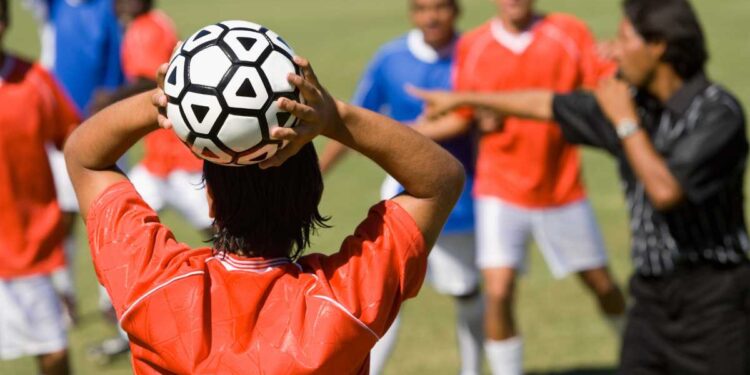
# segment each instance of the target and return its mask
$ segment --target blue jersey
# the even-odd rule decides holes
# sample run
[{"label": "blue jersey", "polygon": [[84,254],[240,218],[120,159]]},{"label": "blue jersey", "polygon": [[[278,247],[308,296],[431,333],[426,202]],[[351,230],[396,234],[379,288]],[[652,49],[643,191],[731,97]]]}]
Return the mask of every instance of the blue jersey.
[{"label": "blue jersey", "polygon": [[121,65],[120,51],[122,31],[114,12],[112,0],[25,0],[31,5],[42,25],[42,64],[50,70],[67,90],[81,113],[86,114],[94,92],[98,89],[117,89],[124,81]]},{"label": "blue jersey", "polygon": [[[414,30],[409,33],[383,46],[370,63],[358,85],[353,98],[352,103],[370,110],[385,114],[398,121],[408,124],[412,123],[422,114],[424,105],[421,100],[410,95],[404,90],[407,83],[420,88],[448,90],[452,88],[451,74],[454,44],[442,51],[436,51],[425,43],[421,32]],[[463,135],[440,144],[455,156],[464,166],[467,172],[467,186],[448,220],[444,228],[444,233],[456,233],[473,231],[474,225],[473,202],[471,195],[474,165],[473,143],[470,135]]]}]

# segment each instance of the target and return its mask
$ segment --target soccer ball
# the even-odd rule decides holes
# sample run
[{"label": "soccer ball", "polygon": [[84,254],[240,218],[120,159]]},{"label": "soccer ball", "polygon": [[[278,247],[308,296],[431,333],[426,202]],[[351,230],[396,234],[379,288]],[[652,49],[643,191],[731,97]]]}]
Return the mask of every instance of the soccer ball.
[{"label": "soccer ball", "polygon": [[206,26],[188,38],[173,54],[166,76],[164,88],[168,101],[166,112],[178,137],[199,157],[217,164],[233,166],[242,166],[258,163],[271,157],[284,145],[282,141],[271,139],[269,133],[275,127],[294,127],[298,120],[291,114],[280,109],[276,102],[281,96],[300,102],[299,90],[286,80],[289,73],[300,73],[299,68],[293,61],[294,52],[276,33],[260,25],[244,21],[226,21],[217,24]]}]

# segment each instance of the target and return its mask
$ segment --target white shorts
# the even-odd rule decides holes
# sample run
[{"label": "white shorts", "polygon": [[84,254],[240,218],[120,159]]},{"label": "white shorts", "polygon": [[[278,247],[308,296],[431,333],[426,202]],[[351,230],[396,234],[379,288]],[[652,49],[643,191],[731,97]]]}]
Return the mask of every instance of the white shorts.
[{"label": "white shorts", "polygon": [[202,183],[202,176],[200,172],[192,173],[181,171],[172,172],[165,178],[155,176],[141,165],[138,165],[131,170],[129,177],[132,183],[147,204],[156,211],[160,211],[168,205],[174,208],[196,228],[203,229],[211,227],[213,221],[209,216],[208,202],[205,190]]},{"label": "white shorts", "polygon": [[60,209],[64,212],[79,212],[79,206],[73,186],[69,177],[63,153],[53,146],[55,145],[47,144],[47,153],[51,169],[56,190],[57,199]]},{"label": "white shorts", "polygon": [[475,252],[475,238],[473,232],[463,234],[445,234],[439,236],[428,258],[427,278],[433,286],[439,293],[457,297],[468,295],[476,291],[479,285],[479,271],[476,265]]},{"label": "white shorts", "polygon": [[528,209],[510,204],[496,197],[479,197],[476,201],[478,249],[478,266],[483,269],[505,267],[524,271],[528,242],[532,235],[539,247],[553,275],[557,278],[562,278],[571,273],[603,267],[607,264],[607,257],[603,240],[590,205],[586,199],[559,207],[540,209]]},{"label": "white shorts", "polygon": [[[479,271],[476,265],[476,247],[474,233],[453,233],[449,234],[440,234],[428,258],[427,278],[436,290],[440,293],[453,296],[463,296],[475,292],[479,284]],[[400,186],[397,181],[388,175],[381,187],[381,199],[389,199],[398,194]]]},{"label": "white shorts", "polygon": [[0,360],[8,360],[26,356],[34,356],[57,352],[67,348],[67,331],[61,304],[59,298],[54,290],[50,276],[35,276],[4,280],[0,280],[0,336]]}]

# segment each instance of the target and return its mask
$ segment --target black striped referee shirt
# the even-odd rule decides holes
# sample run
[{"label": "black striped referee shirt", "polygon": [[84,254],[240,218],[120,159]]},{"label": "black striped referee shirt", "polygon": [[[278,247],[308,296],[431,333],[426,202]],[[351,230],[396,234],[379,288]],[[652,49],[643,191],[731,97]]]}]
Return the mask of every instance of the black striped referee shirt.
[{"label": "black striped referee shirt", "polygon": [[665,105],[644,93],[638,93],[635,98],[641,125],[649,135],[655,148],[666,161],[670,170],[680,183],[686,198],[679,206],[667,211],[657,211],[649,201],[642,183],[637,179],[629,165],[614,128],[602,112],[592,93],[582,92],[555,96],[553,103],[554,116],[568,142],[594,146],[604,149],[617,158],[630,215],[630,228],[632,235],[632,256],[636,272],[645,276],[663,276],[688,265],[707,263],[729,265],[745,262],[750,248],[744,217],[743,182],[748,149],[744,115],[738,101],[726,90],[708,81],[701,73],[685,83]]}]

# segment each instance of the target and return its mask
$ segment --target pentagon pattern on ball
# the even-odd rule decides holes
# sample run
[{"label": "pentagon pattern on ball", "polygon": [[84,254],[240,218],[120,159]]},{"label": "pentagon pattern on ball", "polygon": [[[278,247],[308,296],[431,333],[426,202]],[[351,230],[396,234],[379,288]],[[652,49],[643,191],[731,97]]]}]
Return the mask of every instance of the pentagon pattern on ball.
[{"label": "pentagon pattern on ball", "polygon": [[191,148],[194,154],[209,161],[219,164],[229,164],[233,161],[233,157],[225,152],[210,139],[209,138],[197,137],[193,142]]},{"label": "pentagon pattern on ball", "polygon": [[206,44],[213,41],[218,39],[222,34],[225,30],[221,26],[215,25],[209,25],[200,30],[190,37],[182,46],[182,50],[189,53]]},{"label": "pentagon pattern on ball", "polygon": [[271,142],[273,143],[262,144],[253,149],[249,150],[238,157],[237,164],[242,165],[250,165],[258,163],[269,158],[274,155],[278,150],[281,142]]},{"label": "pentagon pattern on ball", "polygon": [[164,88],[166,95],[175,98],[179,98],[185,88],[185,64],[186,60],[184,56],[178,55],[172,62],[167,72],[164,84]]},{"label": "pentagon pattern on ball", "polygon": [[252,30],[259,31],[264,27],[252,22],[241,20],[229,20],[220,23],[230,29],[248,29]]},{"label": "pentagon pattern on ball", "polygon": [[188,140],[190,137],[190,129],[185,122],[184,119],[180,111],[180,107],[176,104],[168,103],[167,108],[167,115],[171,120],[173,129],[179,138],[183,140]]},{"label": "pentagon pattern on ball", "polygon": [[270,48],[271,44],[264,34],[259,32],[250,30],[233,30],[229,31],[223,40],[227,47],[227,52],[235,57],[235,62],[239,62],[258,63],[262,61]]},{"label": "pentagon pattern on ball", "polygon": [[223,110],[221,104],[216,96],[192,92],[188,92],[183,99],[181,106],[187,120],[189,127],[198,135],[209,135],[222,114]]},{"label": "pentagon pattern on ball", "polygon": [[268,101],[269,97],[269,91],[266,83],[257,69],[253,67],[240,66],[232,76],[223,91],[223,95],[228,105],[233,108],[256,110],[262,109]]}]

